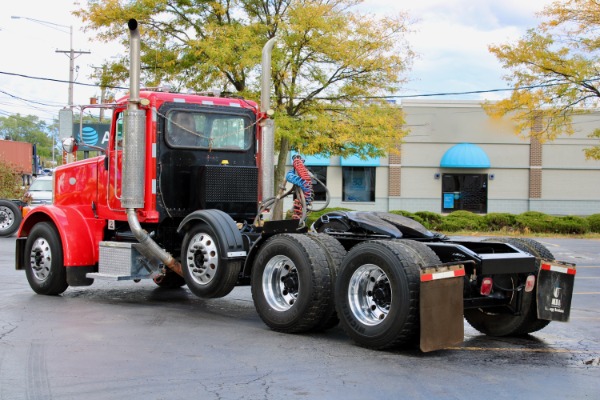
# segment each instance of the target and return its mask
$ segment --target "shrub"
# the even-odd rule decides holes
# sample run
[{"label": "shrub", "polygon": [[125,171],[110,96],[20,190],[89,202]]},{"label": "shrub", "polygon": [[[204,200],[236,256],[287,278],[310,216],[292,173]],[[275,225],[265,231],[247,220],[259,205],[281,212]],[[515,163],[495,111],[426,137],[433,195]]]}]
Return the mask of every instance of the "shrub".
[{"label": "shrub", "polygon": [[529,211],[516,216],[516,223],[520,230],[527,232],[527,231],[536,233],[553,232],[553,222],[555,217],[539,212],[533,211]]},{"label": "shrub", "polygon": [[439,226],[438,230],[446,232],[455,232],[460,231],[465,229],[461,221],[457,219],[444,219],[439,225]]},{"label": "shrub", "polygon": [[515,215],[507,213],[491,213],[483,216],[483,221],[489,230],[494,231],[506,229],[515,229],[517,225],[516,219]]},{"label": "shrub", "polygon": [[553,222],[553,231],[557,233],[568,234],[583,234],[589,232],[590,228],[589,222],[585,219],[580,217],[573,216],[556,217]]},{"label": "shrub", "polygon": [[444,218],[440,214],[428,211],[420,211],[415,213],[415,216],[419,217],[424,221],[423,225],[430,229],[436,230],[441,228],[439,228]]},{"label": "shrub", "polygon": [[600,233],[600,214],[594,214],[587,217],[587,220],[589,224],[591,232]]},{"label": "shrub", "polygon": [[477,214],[471,212],[465,211],[455,211],[443,218],[443,221],[440,227],[440,230],[447,231],[468,230],[477,231],[483,229],[483,217]]},{"label": "shrub", "polygon": [[21,175],[13,166],[9,164],[4,161],[0,160],[0,198],[9,199],[20,199],[24,197],[25,190],[22,186],[22,179]]}]

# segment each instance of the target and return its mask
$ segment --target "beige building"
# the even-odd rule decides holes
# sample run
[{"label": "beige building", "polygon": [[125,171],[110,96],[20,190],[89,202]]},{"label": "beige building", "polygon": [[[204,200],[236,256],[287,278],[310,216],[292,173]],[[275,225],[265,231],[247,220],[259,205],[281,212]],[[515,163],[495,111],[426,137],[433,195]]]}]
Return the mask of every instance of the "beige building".
[{"label": "beige building", "polygon": [[[600,160],[585,160],[583,149],[597,144],[587,136],[600,126],[600,111],[576,117],[574,121],[575,135],[544,143],[516,136],[509,120],[492,120],[481,107],[481,103],[473,101],[461,101],[403,100],[402,105],[410,132],[400,147],[400,155],[364,160],[354,157],[346,158],[305,157],[307,166],[325,182],[331,194],[330,207],[344,207],[356,210],[386,211],[390,210],[423,211],[446,213],[461,209],[479,213],[506,212],[516,214],[528,211],[537,211],[558,215],[588,215],[600,212]],[[317,186],[317,200],[322,198]]]}]

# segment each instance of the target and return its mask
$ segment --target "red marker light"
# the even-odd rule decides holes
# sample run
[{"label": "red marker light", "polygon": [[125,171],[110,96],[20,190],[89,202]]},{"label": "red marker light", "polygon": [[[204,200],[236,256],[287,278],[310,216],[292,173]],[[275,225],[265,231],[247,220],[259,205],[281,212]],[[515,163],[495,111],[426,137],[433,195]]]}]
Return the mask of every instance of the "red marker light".
[{"label": "red marker light", "polygon": [[491,293],[493,285],[493,281],[491,277],[485,277],[487,278],[483,278],[480,290],[480,294],[483,296],[487,296]]},{"label": "red marker light", "polygon": [[535,282],[536,280],[535,275],[529,275],[526,280],[525,288],[525,292],[532,292],[535,286]]}]

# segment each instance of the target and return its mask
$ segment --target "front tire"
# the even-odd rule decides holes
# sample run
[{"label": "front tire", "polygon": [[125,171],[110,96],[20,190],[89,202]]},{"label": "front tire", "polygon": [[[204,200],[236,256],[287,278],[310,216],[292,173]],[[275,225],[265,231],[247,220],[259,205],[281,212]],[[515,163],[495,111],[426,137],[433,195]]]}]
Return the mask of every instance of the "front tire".
[{"label": "front tire", "polygon": [[19,227],[22,220],[22,216],[20,211],[16,204],[11,201],[7,200],[0,200],[0,237],[8,237],[15,233]]},{"label": "front tire", "polygon": [[31,230],[27,239],[25,247],[25,259],[30,261],[25,266],[27,278],[31,288],[38,294],[51,295],[57,295],[63,293],[68,287],[66,276],[66,270],[63,264],[63,254],[61,240],[56,230],[52,224],[44,222],[35,225]]},{"label": "front tire", "polygon": [[185,235],[181,251],[181,261],[184,280],[190,290],[197,296],[203,298],[215,298],[222,297],[230,293],[236,285],[241,267],[241,261],[224,259],[217,241],[218,237],[208,224],[200,223],[190,229]]},{"label": "front tire", "polygon": [[278,234],[267,240],[259,250],[253,264],[251,286],[252,295],[255,307],[259,315],[266,325],[272,329],[280,332],[293,333],[303,332],[313,329],[326,315],[331,299],[331,286],[330,273],[325,253],[318,244],[305,235],[293,234]]},{"label": "front tire", "polygon": [[418,311],[420,276],[419,261],[412,250],[407,249],[400,241],[367,241],[357,245],[349,251],[342,265],[336,282],[335,291],[336,308],[342,327],[351,338],[360,345],[375,349],[384,349],[412,343],[419,330],[419,309]]}]

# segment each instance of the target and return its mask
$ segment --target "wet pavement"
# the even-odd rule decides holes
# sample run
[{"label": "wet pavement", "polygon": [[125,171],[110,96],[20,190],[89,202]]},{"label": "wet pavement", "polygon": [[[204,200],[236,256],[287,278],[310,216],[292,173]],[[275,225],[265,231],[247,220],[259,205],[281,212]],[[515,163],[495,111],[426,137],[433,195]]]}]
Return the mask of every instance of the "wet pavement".
[{"label": "wet pavement", "polygon": [[553,323],[535,334],[520,338],[492,338],[481,335],[465,323],[465,343],[448,349],[427,354],[416,350],[372,351],[354,345],[339,327],[324,333],[293,335],[271,332],[262,322],[255,311],[248,287],[239,287],[223,299],[201,300],[186,289],[162,290],[151,282],[96,282],[90,287],[68,289],[63,295],[54,297],[36,295],[29,287],[24,272],[14,270],[14,237],[0,239],[0,399],[168,399],[479,399],[483,398],[504,399],[529,398],[542,399],[600,399],[600,240],[540,239],[560,260],[578,263],[570,323]]}]

